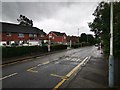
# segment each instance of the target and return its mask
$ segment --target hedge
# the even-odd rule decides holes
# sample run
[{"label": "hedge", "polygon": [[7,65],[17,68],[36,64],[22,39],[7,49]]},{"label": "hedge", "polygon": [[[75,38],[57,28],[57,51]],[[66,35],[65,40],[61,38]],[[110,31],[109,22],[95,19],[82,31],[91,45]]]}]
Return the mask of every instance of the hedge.
[{"label": "hedge", "polygon": [[61,50],[66,49],[67,49],[67,45],[53,45],[55,46],[51,46],[51,51]]},{"label": "hedge", "polygon": [[[9,58],[18,56],[27,55],[25,54],[39,53],[40,52],[41,53],[48,52],[48,50],[47,46],[41,46],[43,47],[39,46],[24,46],[20,47],[2,47],[2,58]],[[66,49],[67,49],[67,46],[65,45],[57,45],[55,46],[51,46],[51,51],[59,50]]]}]

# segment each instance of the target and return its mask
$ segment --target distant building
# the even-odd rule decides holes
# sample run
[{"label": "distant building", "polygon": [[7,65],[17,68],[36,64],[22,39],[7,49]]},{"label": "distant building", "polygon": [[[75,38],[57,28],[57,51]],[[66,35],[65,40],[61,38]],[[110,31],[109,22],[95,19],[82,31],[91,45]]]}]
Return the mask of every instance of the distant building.
[{"label": "distant building", "polygon": [[46,38],[46,33],[39,29],[35,27],[24,26],[10,23],[2,22],[0,22],[0,25],[2,25],[2,32],[0,32],[0,37],[2,37],[2,40],[0,41],[0,45],[9,45],[13,44],[22,45],[26,44],[27,45],[40,45],[42,41],[42,39],[43,41],[45,36]]},{"label": "distant building", "polygon": [[52,32],[48,32],[50,33],[47,35],[49,40],[50,40],[51,43],[64,44],[68,43],[67,42],[67,35],[64,33],[54,31],[50,31]]},{"label": "distant building", "polygon": [[79,41],[78,42],[79,38],[76,36],[67,36],[67,42],[70,43],[70,39],[73,46],[74,45],[78,43]]}]

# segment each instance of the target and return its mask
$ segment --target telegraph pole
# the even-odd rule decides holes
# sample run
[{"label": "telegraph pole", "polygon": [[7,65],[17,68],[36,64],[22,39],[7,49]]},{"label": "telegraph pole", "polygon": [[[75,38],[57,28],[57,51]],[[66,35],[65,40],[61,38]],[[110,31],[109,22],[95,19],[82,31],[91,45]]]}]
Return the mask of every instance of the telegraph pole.
[{"label": "telegraph pole", "polygon": [[110,2],[110,49],[109,62],[109,86],[110,88],[114,87],[114,62],[113,49],[113,2]]}]

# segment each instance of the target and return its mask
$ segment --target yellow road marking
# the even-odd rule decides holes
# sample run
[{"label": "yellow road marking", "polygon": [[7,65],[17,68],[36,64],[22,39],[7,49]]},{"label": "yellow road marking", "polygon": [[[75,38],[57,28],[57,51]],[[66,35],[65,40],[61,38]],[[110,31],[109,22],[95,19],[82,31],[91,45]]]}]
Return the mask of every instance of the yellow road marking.
[{"label": "yellow road marking", "polygon": [[87,56],[83,61],[70,71],[65,77],[67,77],[65,78],[64,79],[57,84],[52,90],[56,90],[57,89],[68,79],[65,79],[68,78],[81,66],[88,58]]},{"label": "yellow road marking", "polygon": [[12,74],[11,74],[7,76],[5,76],[1,78],[0,79],[1,80],[11,77],[19,73],[14,73]]},{"label": "yellow road marking", "polygon": [[38,65],[31,68],[27,69],[27,71],[32,72],[39,72],[32,69],[34,69],[38,67],[39,66],[44,65],[49,63],[49,61],[47,61],[41,64],[38,64]]},{"label": "yellow road marking", "polygon": [[62,76],[54,74],[49,74],[52,76],[58,77],[63,79],[65,77],[63,76]]},{"label": "yellow road marking", "polygon": [[34,71],[30,69],[26,70],[30,72],[38,73],[38,71]]},{"label": "yellow road marking", "polygon": [[20,62],[24,62],[28,61],[33,60],[32,58],[30,59],[23,60]]},{"label": "yellow road marking", "polygon": [[33,60],[32,58],[30,59],[28,59],[20,61],[16,61],[11,63],[0,65],[0,67],[4,67],[5,66],[14,64],[22,62],[24,62],[28,61]]},{"label": "yellow road marking", "polygon": [[42,57],[36,57],[38,59]]},{"label": "yellow road marking", "polygon": [[37,73],[39,71],[32,70],[38,67],[33,67],[28,69],[27,70],[27,71]]},{"label": "yellow road marking", "polygon": [[1,65],[1,67],[3,67],[9,65],[15,64],[20,62],[21,61],[16,61],[16,62],[5,64]]},{"label": "yellow road marking", "polygon": [[64,79],[56,85],[52,90],[55,90],[61,86],[66,80],[67,79]]},{"label": "yellow road marking", "polygon": [[31,70],[36,68],[38,67],[31,67],[33,68],[28,68]]}]

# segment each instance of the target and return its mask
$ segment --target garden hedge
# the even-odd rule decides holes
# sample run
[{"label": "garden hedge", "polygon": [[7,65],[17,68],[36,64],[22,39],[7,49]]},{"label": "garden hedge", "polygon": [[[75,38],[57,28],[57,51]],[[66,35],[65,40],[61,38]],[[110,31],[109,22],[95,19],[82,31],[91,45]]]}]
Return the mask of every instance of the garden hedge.
[{"label": "garden hedge", "polygon": [[[38,52],[43,53],[48,52],[48,50],[47,46],[41,46],[43,47],[39,46],[23,46],[21,47],[2,47],[2,58],[9,58],[19,56],[25,55],[28,54],[26,55],[34,53],[40,53]],[[51,46],[51,51],[53,51],[67,49],[67,46],[65,45],[54,45],[56,46]]]}]

